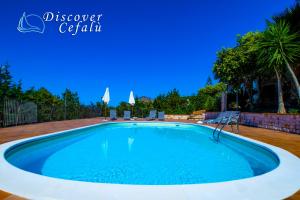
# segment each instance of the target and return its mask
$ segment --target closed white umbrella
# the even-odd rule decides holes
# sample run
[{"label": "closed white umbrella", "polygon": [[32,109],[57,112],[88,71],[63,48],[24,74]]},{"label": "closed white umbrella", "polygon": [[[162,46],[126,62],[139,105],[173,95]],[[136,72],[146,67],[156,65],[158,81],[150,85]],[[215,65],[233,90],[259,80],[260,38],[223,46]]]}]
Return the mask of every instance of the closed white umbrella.
[{"label": "closed white umbrella", "polygon": [[135,102],[133,91],[130,92],[129,100],[129,104],[133,106],[134,106]]},{"label": "closed white umbrella", "polygon": [[135,103],[135,101],[133,91],[131,91],[130,94],[129,98],[129,102],[128,102],[132,107],[132,117],[133,115],[133,107]]},{"label": "closed white umbrella", "polygon": [[109,88],[107,87],[103,97],[102,96],[102,101],[107,104],[109,103],[110,99]]},{"label": "closed white umbrella", "polygon": [[[102,102],[103,100],[104,104],[108,105],[108,104],[110,100],[109,88],[107,87],[103,97],[102,98]],[[106,119],[106,105],[105,107],[105,121]]]}]

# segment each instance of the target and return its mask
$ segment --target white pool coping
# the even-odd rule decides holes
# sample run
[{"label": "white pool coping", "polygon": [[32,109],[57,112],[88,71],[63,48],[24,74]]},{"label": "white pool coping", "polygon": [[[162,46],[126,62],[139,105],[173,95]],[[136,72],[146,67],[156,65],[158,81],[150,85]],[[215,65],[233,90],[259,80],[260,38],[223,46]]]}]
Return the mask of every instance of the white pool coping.
[{"label": "white pool coping", "polygon": [[277,154],[280,161],[279,167],[265,174],[249,178],[231,181],[214,183],[200,184],[172,185],[138,185],[116,184],[110,184],[76,181],[54,178],[32,173],[19,169],[8,162],[4,157],[5,151],[15,144],[38,138],[50,136],[84,128],[96,126],[109,123],[120,123],[118,122],[107,122],[54,133],[13,141],[0,145],[0,189],[7,192],[30,199],[48,200],[53,199],[61,199],[80,200],[84,199],[119,200],[188,200],[211,199],[223,199],[238,200],[245,199],[250,200],[283,199],[289,197],[300,189],[300,159],[287,151],[274,146],[225,131],[226,134],[246,140],[265,147]]}]

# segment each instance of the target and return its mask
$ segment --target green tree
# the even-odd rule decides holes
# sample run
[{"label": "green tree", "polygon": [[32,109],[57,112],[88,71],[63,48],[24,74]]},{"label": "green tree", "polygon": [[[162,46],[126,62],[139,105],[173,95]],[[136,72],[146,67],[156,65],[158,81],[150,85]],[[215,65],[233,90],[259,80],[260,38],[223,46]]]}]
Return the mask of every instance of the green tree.
[{"label": "green tree", "polygon": [[3,110],[4,100],[7,96],[10,90],[11,85],[12,81],[12,78],[9,71],[9,65],[7,64],[5,65],[1,65],[0,68],[0,122],[2,122],[3,116]]},{"label": "green tree", "polygon": [[50,121],[53,120],[53,103],[57,101],[57,97],[53,95],[47,89],[42,87],[38,90],[34,90],[32,87],[30,90],[26,91],[24,95],[24,99],[27,99],[32,101],[37,105],[38,111],[38,121],[42,122],[46,121]]},{"label": "green tree", "polygon": [[253,49],[253,47],[262,36],[260,32],[250,32],[242,36],[238,35],[237,40],[237,46],[233,48],[229,48],[223,49],[217,53],[217,59],[214,65],[213,70],[214,76],[222,82],[227,84],[231,86],[233,90],[236,94],[236,101],[238,105],[238,94],[242,86],[248,91],[250,102],[252,105],[253,87],[253,81],[258,77],[259,73],[257,65],[257,53]]},{"label": "green tree", "polygon": [[215,85],[209,85],[199,90],[198,94],[198,98],[200,105],[200,109],[206,110],[209,111],[219,111],[220,109],[220,100],[222,92],[224,92],[226,88],[226,85],[223,83],[219,83]]},{"label": "green tree", "polygon": [[242,52],[244,59],[240,66],[240,72],[238,76],[241,76],[242,86],[242,88],[244,88],[248,94],[249,98],[249,104],[251,111],[253,108],[253,96],[256,91],[253,87],[253,83],[254,81],[259,79],[262,75],[261,71],[259,70],[259,66],[257,63],[258,54],[257,51],[253,51],[253,46],[255,46],[262,36],[262,32],[249,32],[243,35],[238,35],[237,40],[237,46],[236,48],[241,52]]},{"label": "green tree", "polygon": [[153,102],[153,106],[158,110],[164,111],[168,114],[185,114],[187,113],[187,109],[188,103],[187,98],[181,96],[178,90],[177,89],[173,89],[166,94],[162,94],[156,97]]},{"label": "green tree", "polygon": [[273,20],[278,23],[279,22],[283,20],[284,20],[290,24],[291,31],[295,33],[298,33],[300,29],[300,1],[297,1],[295,5],[290,8],[285,9],[282,13],[278,15],[273,17]]},{"label": "green tree", "polygon": [[123,116],[125,110],[127,110],[131,111],[130,105],[126,102],[120,102],[118,106],[117,105],[117,110],[118,116]]},{"label": "green tree", "polygon": [[153,110],[153,102],[149,99],[151,98],[145,97],[140,97],[142,98],[136,97],[135,100],[135,108],[136,112],[135,116],[140,117],[146,117],[149,113],[152,108]]},{"label": "green tree", "polygon": [[241,49],[237,48],[226,48],[228,49],[223,49],[217,53],[217,60],[214,65],[213,70],[214,73],[216,78],[225,83],[231,86],[235,92],[236,96],[236,103],[238,106],[238,95],[241,85],[243,82],[242,65],[247,62],[246,58],[245,57],[245,52],[239,50]]},{"label": "green tree", "polygon": [[98,107],[97,103],[95,104],[91,102],[91,103],[87,105],[81,104],[80,107],[80,114],[79,118],[88,118],[100,116],[101,112],[100,108]]},{"label": "green tree", "polygon": [[62,98],[64,103],[66,119],[74,119],[79,118],[80,114],[80,104],[79,97],[77,92],[73,92],[69,89],[66,89],[64,93],[62,94],[63,98]]},{"label": "green tree", "polygon": [[36,91],[34,87],[31,87],[31,88],[25,91],[23,95],[24,100],[30,101],[34,101],[35,97],[35,95]]},{"label": "green tree", "polygon": [[269,69],[273,69],[277,73],[281,72],[276,68],[281,68],[284,64],[289,73],[290,73],[298,94],[298,98],[300,101],[300,86],[297,78],[290,64],[291,63],[295,63],[296,59],[300,57],[300,48],[299,35],[291,32],[288,23],[282,20],[274,23],[268,22],[268,28],[264,31],[263,36],[259,41],[257,46],[259,53],[259,63],[266,64]]},{"label": "green tree", "polygon": [[7,63],[6,65],[2,65],[0,68],[0,99],[2,103],[5,96],[6,97],[7,97],[11,88],[12,81],[12,77],[9,71],[9,67],[10,67]]},{"label": "green tree", "polygon": [[53,94],[45,88],[43,87],[37,90],[33,87],[23,92],[21,80],[16,83],[12,81],[12,77],[9,71],[10,66],[7,64],[0,67],[0,117],[2,117],[3,111],[3,102],[5,98],[16,100],[20,103],[23,101],[28,101],[33,102],[37,105],[38,121],[41,122],[47,121],[60,120],[65,119],[64,115],[66,112],[66,119],[71,119],[93,117],[99,116],[103,107],[98,101],[96,104],[90,103],[89,105],[85,105],[80,103],[78,94],[67,89],[63,94],[63,97],[58,96]]},{"label": "green tree", "polygon": [[22,83],[20,80],[17,84],[13,83],[11,86],[7,96],[12,99],[19,100],[20,102],[23,98]]}]

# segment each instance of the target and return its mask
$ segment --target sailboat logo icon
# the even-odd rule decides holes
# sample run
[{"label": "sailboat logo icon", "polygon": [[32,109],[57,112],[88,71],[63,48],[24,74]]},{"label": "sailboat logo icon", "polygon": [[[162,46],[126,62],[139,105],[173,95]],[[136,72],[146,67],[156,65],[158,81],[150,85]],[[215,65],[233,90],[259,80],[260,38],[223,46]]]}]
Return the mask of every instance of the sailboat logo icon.
[{"label": "sailboat logo icon", "polygon": [[[33,14],[26,15],[25,11],[19,21],[18,25],[17,30],[23,33],[33,32],[42,33],[40,34],[44,33],[45,27],[44,21],[43,20],[40,16]],[[36,24],[34,25],[30,24],[32,23]]]}]

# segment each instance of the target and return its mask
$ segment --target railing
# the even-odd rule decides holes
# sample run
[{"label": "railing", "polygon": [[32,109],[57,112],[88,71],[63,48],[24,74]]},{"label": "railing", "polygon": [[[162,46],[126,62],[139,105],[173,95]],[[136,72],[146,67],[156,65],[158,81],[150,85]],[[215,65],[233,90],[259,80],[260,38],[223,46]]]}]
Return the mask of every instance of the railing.
[{"label": "railing", "polygon": [[220,135],[222,131],[226,125],[230,125],[231,127],[232,132],[234,132],[233,125],[233,124],[237,124],[236,125],[237,134],[239,134],[239,120],[240,112],[236,111],[227,111],[226,115],[223,116],[217,124],[213,132],[213,139],[217,142],[219,142],[220,138]]}]

